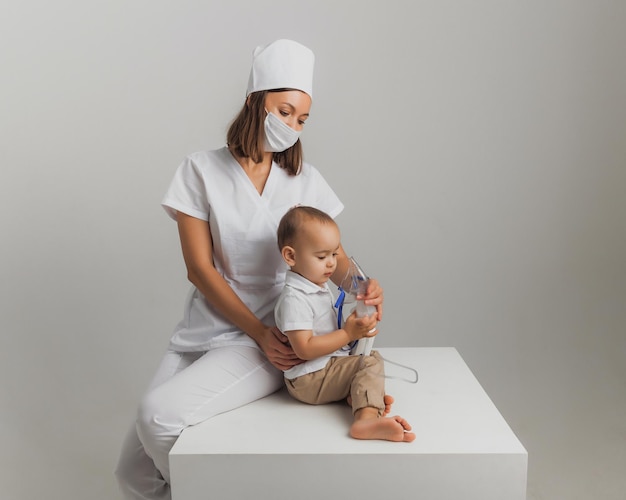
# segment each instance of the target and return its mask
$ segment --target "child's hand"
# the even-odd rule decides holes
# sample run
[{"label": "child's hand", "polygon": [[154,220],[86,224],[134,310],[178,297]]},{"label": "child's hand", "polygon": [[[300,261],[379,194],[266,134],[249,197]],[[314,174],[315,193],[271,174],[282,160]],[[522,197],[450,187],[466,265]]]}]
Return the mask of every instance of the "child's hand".
[{"label": "child's hand", "polygon": [[353,341],[366,337],[373,337],[378,333],[378,329],[376,328],[377,322],[377,313],[375,313],[370,316],[359,318],[356,317],[356,311],[354,311],[345,321],[344,329],[348,334],[352,342]]}]

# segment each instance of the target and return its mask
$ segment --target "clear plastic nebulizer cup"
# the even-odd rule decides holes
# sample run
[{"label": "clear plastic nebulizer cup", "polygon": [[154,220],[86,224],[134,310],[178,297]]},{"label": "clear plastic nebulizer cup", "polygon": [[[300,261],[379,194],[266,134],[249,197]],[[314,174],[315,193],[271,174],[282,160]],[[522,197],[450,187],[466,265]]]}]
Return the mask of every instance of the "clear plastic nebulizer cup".
[{"label": "clear plastic nebulizer cup", "polygon": [[[364,296],[369,285],[369,279],[353,257],[350,257],[350,265],[346,276],[342,282],[341,287],[345,293],[352,296],[356,301],[356,317],[370,316],[376,312],[376,307],[365,304],[364,300],[356,300],[356,298],[359,295]],[[369,355],[374,341],[374,337],[367,337],[359,340],[352,349],[350,353],[354,355]]]}]

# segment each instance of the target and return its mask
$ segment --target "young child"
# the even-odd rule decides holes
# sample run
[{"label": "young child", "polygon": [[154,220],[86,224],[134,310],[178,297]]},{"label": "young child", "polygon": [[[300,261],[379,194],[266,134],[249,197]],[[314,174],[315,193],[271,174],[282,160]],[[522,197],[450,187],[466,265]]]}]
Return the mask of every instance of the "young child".
[{"label": "young child", "polygon": [[340,233],[337,225],[329,215],[313,207],[297,206],[284,215],[278,229],[278,244],[283,258],[290,267],[283,290],[275,307],[275,317],[278,328],[286,334],[294,351],[304,362],[284,372],[286,385],[290,394],[300,401],[311,404],[323,404],[347,399],[352,408],[354,420],[349,432],[353,438],[411,442],[416,438],[408,422],[400,416],[386,417],[394,398],[384,394],[384,362],[375,350],[368,356],[350,356],[348,343],[377,334],[376,317],[356,318],[354,311],[346,320],[342,328],[337,329],[337,317],[333,304],[333,296],[327,283],[336,270],[338,253],[340,249]]}]

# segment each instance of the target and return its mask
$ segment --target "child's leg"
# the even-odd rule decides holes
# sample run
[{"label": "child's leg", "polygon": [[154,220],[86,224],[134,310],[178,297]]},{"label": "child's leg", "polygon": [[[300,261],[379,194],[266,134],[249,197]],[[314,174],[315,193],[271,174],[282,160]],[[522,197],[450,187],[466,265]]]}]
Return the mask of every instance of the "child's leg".
[{"label": "child's leg", "polygon": [[[385,408],[383,412],[383,416],[384,416],[390,413],[391,409],[392,406],[395,400],[391,395],[385,394],[384,399]],[[347,404],[352,408],[352,399],[350,395],[348,395],[346,399]]]},{"label": "child's leg", "polygon": [[294,398],[302,402],[315,405],[340,401],[345,399],[349,395],[351,382],[359,367],[359,360],[357,356],[332,357],[323,369],[299,377],[291,380],[285,380],[288,391]]},{"label": "child's leg", "polygon": [[415,434],[410,432],[411,427],[404,418],[397,416],[386,418],[382,416],[389,412],[388,408],[394,399],[389,396],[385,395],[384,384],[384,364],[378,353],[374,351],[371,356],[362,357],[360,367],[353,380],[351,391],[351,395],[354,418],[350,431],[351,436],[357,439],[377,439],[402,442],[412,442],[415,438]]},{"label": "child's leg", "polygon": [[377,351],[372,351],[371,355],[367,356],[350,356],[350,358],[357,361],[358,365],[351,382],[350,397],[353,414],[359,409],[367,407],[378,409],[378,416],[384,415],[386,407],[384,380],[384,363]]}]

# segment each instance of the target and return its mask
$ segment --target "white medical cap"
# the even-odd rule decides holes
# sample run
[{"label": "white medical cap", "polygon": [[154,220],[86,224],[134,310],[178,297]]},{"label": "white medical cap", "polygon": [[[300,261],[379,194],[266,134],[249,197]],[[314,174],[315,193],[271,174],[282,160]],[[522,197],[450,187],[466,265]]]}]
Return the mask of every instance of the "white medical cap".
[{"label": "white medical cap", "polygon": [[281,39],[264,46],[257,47],[253,53],[253,61],[248,83],[247,94],[258,91],[287,88],[300,90],[312,97],[312,90],[314,55],[310,49],[294,41]]}]

